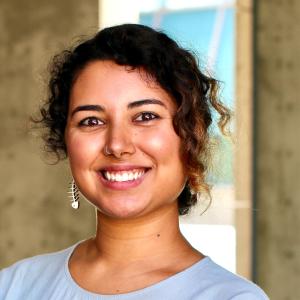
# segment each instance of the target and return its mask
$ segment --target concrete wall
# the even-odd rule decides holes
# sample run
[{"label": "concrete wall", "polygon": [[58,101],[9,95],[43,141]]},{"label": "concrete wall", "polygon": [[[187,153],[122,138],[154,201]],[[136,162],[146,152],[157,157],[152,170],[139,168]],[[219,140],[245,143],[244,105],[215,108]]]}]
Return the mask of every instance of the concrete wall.
[{"label": "concrete wall", "polygon": [[268,293],[272,300],[293,300],[300,299],[300,219],[299,215],[300,207],[300,157],[299,153],[300,145],[300,50],[300,28],[299,24],[300,10],[300,1],[286,0],[258,0],[256,4],[255,16],[256,20],[256,29],[254,33],[255,47],[255,125],[255,162],[256,166],[255,175],[255,199],[257,203],[257,224],[256,228],[257,238],[256,252],[257,258],[257,279],[259,283]]},{"label": "concrete wall", "polygon": [[94,211],[84,203],[78,213],[70,208],[67,192],[67,188],[70,177],[66,162],[53,166],[47,165],[42,158],[41,143],[28,132],[28,118],[37,109],[39,101],[44,98],[43,79],[46,67],[51,55],[74,41],[74,37],[83,34],[91,34],[97,30],[98,16],[98,0],[83,1],[69,0],[62,1],[58,0],[49,1],[33,0],[20,1],[2,0],[0,4],[0,124],[1,131],[0,143],[0,268],[24,257],[36,254],[63,248],[78,240],[83,239],[94,233]]}]

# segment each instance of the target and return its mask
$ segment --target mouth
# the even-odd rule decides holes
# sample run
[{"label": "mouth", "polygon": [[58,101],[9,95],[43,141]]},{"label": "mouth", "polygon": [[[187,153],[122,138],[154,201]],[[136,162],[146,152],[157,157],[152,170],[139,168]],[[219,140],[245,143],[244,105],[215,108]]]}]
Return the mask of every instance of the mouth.
[{"label": "mouth", "polygon": [[100,170],[101,175],[106,181],[111,182],[132,182],[137,180],[141,178],[144,174],[150,170],[150,168],[138,167],[140,168],[136,168],[125,170],[112,170],[106,169]]}]

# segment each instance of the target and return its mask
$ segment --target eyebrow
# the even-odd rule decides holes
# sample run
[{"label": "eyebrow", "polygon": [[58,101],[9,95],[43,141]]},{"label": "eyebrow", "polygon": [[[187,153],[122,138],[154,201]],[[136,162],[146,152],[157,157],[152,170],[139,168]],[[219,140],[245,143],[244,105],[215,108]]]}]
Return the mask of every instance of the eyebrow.
[{"label": "eyebrow", "polygon": [[[128,109],[133,109],[131,108],[139,107],[145,105],[155,104],[163,106],[165,108],[167,108],[165,104],[161,101],[157,99],[143,99],[139,100],[131,102],[127,105]],[[101,112],[105,111],[104,107],[103,107],[100,105],[82,105],[77,107],[72,111],[71,116],[80,111],[94,111]]]},{"label": "eyebrow", "polygon": [[128,106],[129,109],[136,107],[143,106],[143,105],[156,104],[160,105],[166,108],[167,108],[165,104],[161,101],[157,99],[141,99],[143,100],[139,100],[129,103]]},{"label": "eyebrow", "polygon": [[71,116],[72,116],[76,113],[80,111],[94,111],[101,112],[106,110],[101,106],[99,105],[82,105],[77,107],[72,111]]}]

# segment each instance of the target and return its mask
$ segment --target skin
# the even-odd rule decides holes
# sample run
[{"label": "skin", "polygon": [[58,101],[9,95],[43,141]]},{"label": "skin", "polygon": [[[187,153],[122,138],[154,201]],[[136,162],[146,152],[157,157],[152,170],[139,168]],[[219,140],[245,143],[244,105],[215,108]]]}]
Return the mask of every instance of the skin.
[{"label": "skin", "polygon": [[[65,138],[70,165],[73,176],[81,192],[97,209],[97,232],[95,237],[80,244],[75,250],[69,262],[69,269],[74,280],[84,289],[101,294],[113,294],[130,292],[156,283],[183,270],[203,258],[202,254],[192,248],[179,231],[178,218],[177,198],[186,183],[186,172],[180,151],[181,142],[174,130],[172,122],[176,107],[170,96],[143,72],[116,65],[110,61],[97,61],[89,64],[80,72],[71,90],[69,109]],[[106,170],[120,171],[123,167],[145,171],[138,184],[106,182],[102,174]]]}]

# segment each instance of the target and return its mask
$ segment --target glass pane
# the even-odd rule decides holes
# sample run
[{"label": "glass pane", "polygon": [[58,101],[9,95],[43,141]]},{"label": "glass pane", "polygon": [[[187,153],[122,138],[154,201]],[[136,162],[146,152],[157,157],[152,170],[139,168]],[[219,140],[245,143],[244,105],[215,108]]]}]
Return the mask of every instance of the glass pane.
[{"label": "glass pane", "polygon": [[[221,97],[223,102],[232,109],[234,109],[234,56],[234,5],[225,6],[221,1],[213,6],[196,7],[194,2],[192,6],[178,8],[178,1],[163,1],[160,7],[152,11],[148,10],[140,13],[140,23],[165,31],[180,44],[197,55],[201,68],[221,82]],[[234,187],[233,164],[233,148],[231,140],[222,136],[219,131],[215,122],[213,128],[213,135],[216,146],[213,156],[213,165],[208,177],[208,181],[213,184],[212,199],[212,206],[201,216],[206,204],[201,203],[193,211],[191,215],[181,218],[181,229],[183,233],[193,246],[205,254],[210,256],[217,262],[226,268],[234,272],[236,271],[236,236],[234,224]]]},{"label": "glass pane", "polygon": [[[235,66],[235,31],[235,4],[234,0],[154,0],[150,1],[128,0],[122,9],[122,16],[116,19],[115,11],[111,9],[106,12],[102,9],[100,20],[114,20],[110,23],[100,22],[103,26],[108,26],[126,22],[133,23],[138,22],[164,31],[175,39],[178,43],[196,53],[201,69],[213,76],[221,82],[221,96],[224,103],[234,110],[235,78],[234,70]],[[231,140],[222,136],[214,122],[212,133],[215,146],[214,148],[212,168],[208,176],[208,181],[213,184],[212,195],[212,203],[208,210],[203,213],[207,205],[207,201],[200,202],[188,216],[181,217],[180,224],[182,232],[195,248],[214,259],[217,263],[234,272],[236,271],[236,240],[235,217],[235,197],[233,167],[234,159],[234,152]],[[117,4],[116,0],[102,0],[103,3],[110,1],[108,6],[113,7],[113,3]]]}]

